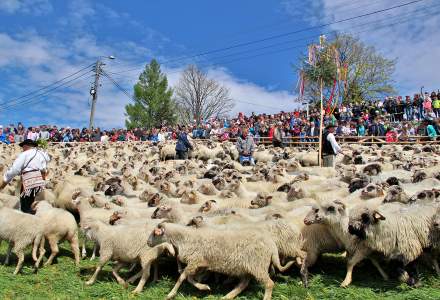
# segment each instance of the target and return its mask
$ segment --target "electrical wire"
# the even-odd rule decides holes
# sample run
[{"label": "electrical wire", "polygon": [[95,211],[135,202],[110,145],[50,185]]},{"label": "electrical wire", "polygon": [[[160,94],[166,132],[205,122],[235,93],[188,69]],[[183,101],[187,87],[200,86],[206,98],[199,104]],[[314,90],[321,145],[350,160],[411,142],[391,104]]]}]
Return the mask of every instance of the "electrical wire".
[{"label": "electrical wire", "polygon": [[79,75],[70,80],[66,81],[61,84],[42,93],[37,94],[32,97],[18,101],[13,103],[9,103],[2,105],[0,105],[0,110],[9,110],[12,108],[18,107],[19,106],[32,104],[40,102],[47,99],[44,99],[46,98],[40,99],[42,96],[46,96],[52,93],[56,90],[62,87],[66,88],[71,87],[68,84],[76,81],[88,75],[89,75],[90,71],[87,72]]},{"label": "electrical wire", "polygon": [[[255,44],[296,34],[303,32],[314,30],[329,26],[346,22],[389,11],[407,6],[421,2],[426,0],[415,0],[408,2],[382,9],[376,10],[372,12],[367,13],[330,22],[297,30],[275,35],[264,38],[246,42],[240,43],[233,45],[221,48],[206,51],[196,54],[182,57],[161,62],[161,64],[167,64],[180,61],[199,57],[204,56],[211,54],[225,51],[237,48]],[[135,68],[139,70],[139,67]]]},{"label": "electrical wire", "polygon": [[[308,36],[308,37],[295,40],[289,41],[289,43],[296,41],[300,41],[304,40],[306,43],[283,48],[272,51],[268,51],[254,55],[238,57],[231,60],[205,64],[198,65],[201,67],[213,67],[253,58],[262,56],[264,55],[280,53],[291,50],[307,47],[310,42],[314,42],[312,41],[321,35]],[[399,15],[399,19],[392,23],[387,24],[383,24],[355,32],[350,32],[354,35],[359,34],[366,32],[373,31],[393,26],[402,24],[407,22],[412,21],[417,17],[422,17],[438,15],[439,11],[431,11],[427,13],[425,8],[416,11],[412,11],[407,13],[407,15],[410,15],[410,18],[400,19],[401,15]],[[254,51],[262,50],[276,46],[283,45],[286,43],[278,43],[267,46],[247,51],[236,52],[231,54],[226,55],[213,58],[211,59],[214,60],[225,58]],[[330,32],[326,32],[325,34],[350,33],[347,31],[335,30]],[[351,26],[352,28],[357,27],[362,27],[374,23],[378,23],[378,21]],[[119,75],[127,72],[107,72],[113,75]],[[179,73],[182,69],[178,69],[178,70],[167,72],[167,74]],[[418,15],[413,14],[421,11],[425,12],[424,14]],[[380,22],[387,21],[393,18],[381,19]],[[440,4],[436,5],[430,6],[430,8],[440,6]],[[130,72],[139,71],[139,69],[131,70]],[[126,76],[119,76],[122,78],[130,78]]]},{"label": "electrical wire", "polygon": [[65,80],[93,66],[93,64],[91,64],[75,72],[56,81],[48,85],[42,87],[38,89],[21,96],[16,98],[10,99],[10,100],[6,102],[0,103],[0,106],[9,104],[12,102],[14,102],[21,99],[26,98],[33,95],[34,94],[44,90],[64,81]]}]

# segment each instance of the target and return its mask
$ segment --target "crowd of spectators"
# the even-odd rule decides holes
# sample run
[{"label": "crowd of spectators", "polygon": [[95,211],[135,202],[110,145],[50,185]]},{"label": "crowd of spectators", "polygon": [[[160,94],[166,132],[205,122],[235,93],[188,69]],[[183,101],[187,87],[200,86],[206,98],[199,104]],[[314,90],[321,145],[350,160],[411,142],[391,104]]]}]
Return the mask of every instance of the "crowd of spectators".
[{"label": "crowd of spectators", "polygon": [[[358,104],[345,104],[335,108],[330,114],[324,116],[324,125],[333,124],[337,126],[335,136],[378,136],[385,137],[388,142],[407,140],[414,136],[426,136],[433,140],[440,134],[440,93],[427,94],[402,97],[388,97],[382,101],[363,102]],[[297,136],[300,141],[316,141],[319,134],[320,120],[319,108],[311,107],[309,112],[304,109],[274,114],[252,114],[248,116],[240,113],[235,118],[213,118],[192,123],[189,127],[190,136],[194,139],[212,139],[222,141],[234,139],[242,134],[242,128],[246,127],[256,140],[263,138],[268,138],[276,143],[280,143]],[[45,125],[26,128],[20,123],[16,125],[12,124],[4,128],[0,125],[0,142],[7,143],[18,143],[25,139],[38,140],[46,140],[54,142],[104,142],[127,141],[146,141],[159,142],[171,139],[176,139],[178,135],[178,126],[163,126],[149,130],[140,128],[102,130],[98,128],[91,130],[86,128],[80,129],[67,127],[63,128]]]}]

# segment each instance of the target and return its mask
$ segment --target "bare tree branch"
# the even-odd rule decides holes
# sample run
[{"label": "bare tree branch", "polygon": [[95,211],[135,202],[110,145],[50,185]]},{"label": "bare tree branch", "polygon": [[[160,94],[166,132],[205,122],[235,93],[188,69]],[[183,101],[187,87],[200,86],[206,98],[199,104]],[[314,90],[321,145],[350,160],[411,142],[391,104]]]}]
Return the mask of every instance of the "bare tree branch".
[{"label": "bare tree branch", "polygon": [[181,119],[185,122],[190,122],[195,119],[198,122],[205,120],[213,116],[224,115],[230,112],[233,107],[233,103],[228,89],[212,79],[209,79],[206,74],[193,65],[190,65],[183,73],[181,78],[175,90],[175,100],[179,107]]}]

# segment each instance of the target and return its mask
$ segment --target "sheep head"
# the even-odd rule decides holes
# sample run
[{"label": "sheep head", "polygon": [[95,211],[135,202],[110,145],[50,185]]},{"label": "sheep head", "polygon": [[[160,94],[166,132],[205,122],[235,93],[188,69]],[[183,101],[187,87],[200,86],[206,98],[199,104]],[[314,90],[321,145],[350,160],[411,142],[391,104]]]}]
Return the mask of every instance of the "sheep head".
[{"label": "sheep head", "polygon": [[287,197],[288,201],[292,201],[300,199],[305,198],[305,194],[304,190],[300,187],[295,187],[297,186],[292,185],[287,195]]},{"label": "sheep head", "polygon": [[109,224],[111,225],[115,225],[115,223],[119,220],[123,218],[123,213],[119,211],[115,211],[110,217],[109,220]]},{"label": "sheep head", "polygon": [[172,207],[171,207],[167,205],[160,205],[160,206],[156,208],[151,217],[153,219],[166,219],[168,218],[171,211],[172,211]]},{"label": "sheep head", "polygon": [[396,185],[393,185],[388,189],[387,194],[384,200],[384,202],[395,202],[408,203],[409,199],[408,195],[406,194],[400,186]]},{"label": "sheep head", "polygon": [[373,198],[380,197],[385,195],[383,187],[377,184],[371,183],[366,186],[366,187],[362,189],[361,194],[361,198],[364,199],[368,199]]},{"label": "sheep head", "polygon": [[338,200],[326,202],[320,205],[314,205],[306,216],[304,220],[304,225],[321,224],[333,224],[339,222],[340,218],[346,215],[346,207],[344,203]]},{"label": "sheep head", "polygon": [[362,240],[365,240],[367,236],[367,232],[371,226],[375,226],[377,224],[381,221],[386,219],[380,212],[374,209],[371,209],[367,207],[358,207],[350,211],[349,222],[348,230],[350,234],[355,236]]},{"label": "sheep head", "polygon": [[211,211],[216,206],[217,202],[214,200],[208,200],[200,207],[199,212],[205,213]]},{"label": "sheep head", "polygon": [[427,178],[427,174],[424,171],[418,170],[416,171],[415,171],[411,178],[412,182],[413,183],[417,183],[422,181],[426,179]]},{"label": "sheep head", "polygon": [[198,191],[205,195],[213,195],[217,194],[217,192],[215,186],[211,183],[204,183],[199,187]]},{"label": "sheep head", "polygon": [[196,216],[195,218],[194,216],[186,226],[192,227],[199,228],[203,225],[204,221],[203,217],[201,216]]},{"label": "sheep head", "polygon": [[190,204],[195,204],[198,202],[199,198],[199,197],[195,191],[186,191],[182,194],[181,203]]},{"label": "sheep head", "polygon": [[382,168],[380,164],[376,163],[372,163],[364,167],[363,172],[365,174],[370,175],[368,176],[373,176],[377,175],[382,172]]},{"label": "sheep head", "polygon": [[166,242],[166,237],[165,233],[166,233],[165,225],[162,221],[162,223],[158,224],[151,233],[149,237],[147,242],[148,246],[153,247],[155,246],[163,243]]},{"label": "sheep head", "polygon": [[258,193],[255,199],[251,200],[251,205],[249,208],[254,209],[261,208],[270,205],[272,200],[273,196],[269,195],[265,193]]},{"label": "sheep head", "polygon": [[223,190],[226,186],[226,181],[223,177],[217,176],[212,179],[212,183],[218,191],[219,190]]}]

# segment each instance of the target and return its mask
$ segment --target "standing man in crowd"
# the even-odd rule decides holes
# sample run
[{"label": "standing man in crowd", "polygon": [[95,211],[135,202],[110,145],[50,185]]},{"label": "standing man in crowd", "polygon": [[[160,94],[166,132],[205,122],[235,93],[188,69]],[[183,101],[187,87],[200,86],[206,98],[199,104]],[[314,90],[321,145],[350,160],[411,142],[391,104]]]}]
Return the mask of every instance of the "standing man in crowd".
[{"label": "standing man in crowd", "polygon": [[282,140],[283,142],[282,129],[281,131],[282,122],[278,122],[275,126],[274,128],[272,140],[274,148],[275,147],[283,147]]},{"label": "standing man in crowd", "polygon": [[335,130],[335,125],[330,124],[326,127],[324,132],[322,136],[322,154],[321,152],[322,157],[323,167],[334,167],[334,159],[335,157],[338,153],[343,154],[341,147],[340,147],[336,141],[334,134]]},{"label": "standing man in crowd", "polygon": [[32,140],[28,139],[19,144],[23,151],[18,156],[11,166],[4,175],[0,187],[1,191],[15,176],[20,175],[22,183],[20,198],[20,207],[22,212],[32,214],[31,206],[34,201],[37,194],[43,190],[45,186],[45,180],[47,173],[47,164],[50,160],[49,155],[41,150],[37,148],[37,143]]},{"label": "standing man in crowd", "polygon": [[178,134],[178,138],[175,150],[176,150],[176,153],[177,159],[181,159],[180,160],[189,158],[188,157],[188,152],[193,149],[193,147],[189,141],[188,139],[186,126],[185,125],[181,126],[180,131]]},{"label": "standing man in crowd", "polygon": [[244,162],[248,162],[252,165],[256,164],[255,163],[253,157],[253,153],[255,149],[255,143],[252,135],[249,134],[249,130],[246,126],[242,128],[242,133],[237,139],[236,146],[239,153],[239,160],[242,165]]}]

